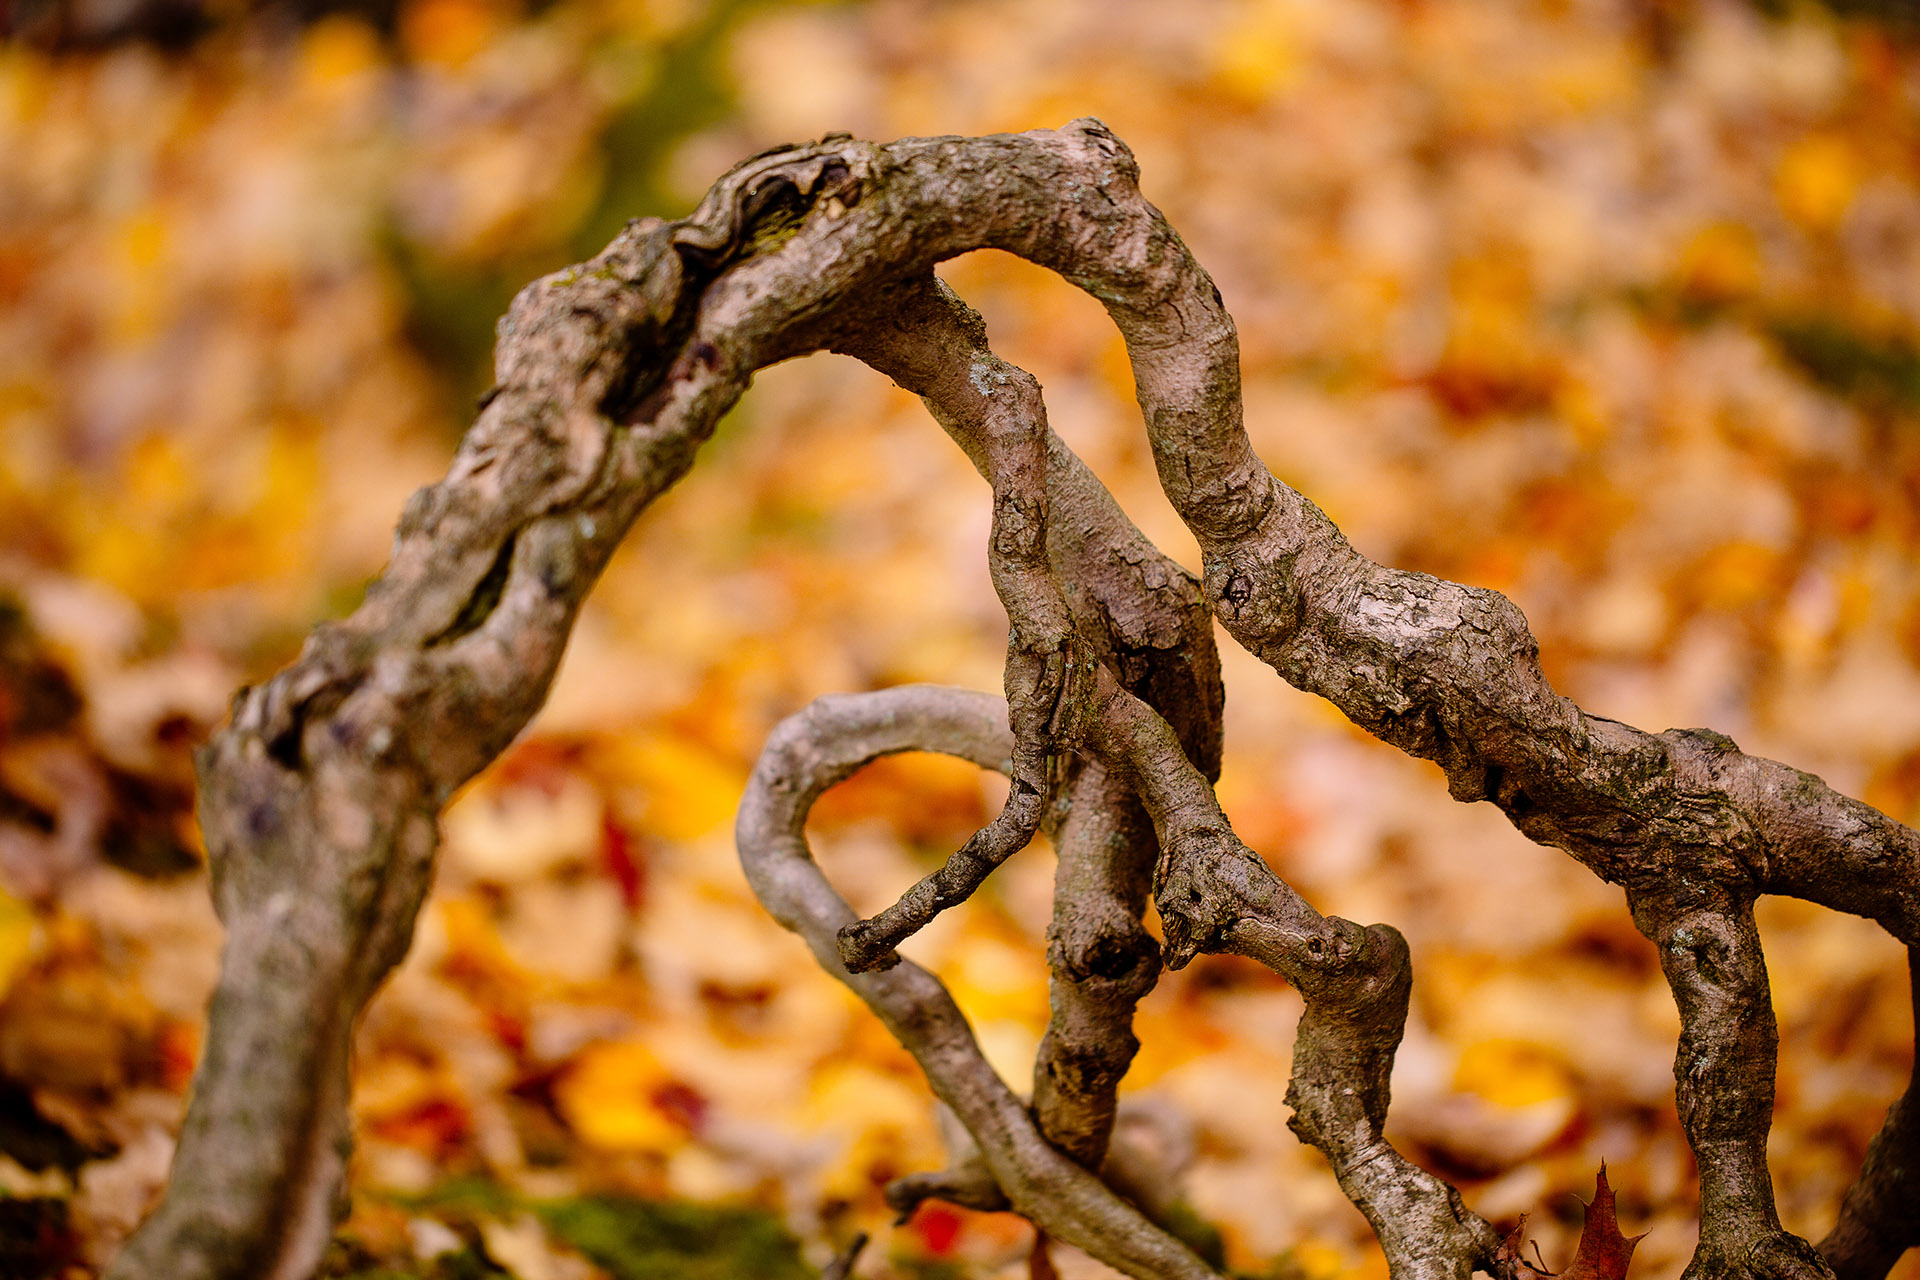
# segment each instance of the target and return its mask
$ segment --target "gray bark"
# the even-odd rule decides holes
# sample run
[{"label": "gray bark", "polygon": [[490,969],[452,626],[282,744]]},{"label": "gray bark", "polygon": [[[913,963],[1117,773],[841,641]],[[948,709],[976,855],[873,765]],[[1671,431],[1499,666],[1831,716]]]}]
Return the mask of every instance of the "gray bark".
[{"label": "gray bark", "polygon": [[[1322,695],[1379,738],[1442,766],[1455,798],[1495,802],[1522,831],[1626,888],[1636,925],[1657,943],[1683,1022],[1675,1070],[1681,1115],[1702,1169],[1702,1239],[1688,1276],[1878,1277],[1913,1243],[1920,1136],[1913,1091],[1897,1105],[1820,1250],[1780,1229],[1764,1158],[1775,1058],[1767,979],[1751,906],[1760,893],[1790,894],[1873,919],[1910,947],[1920,946],[1920,835],[1813,778],[1701,729],[1651,734],[1586,713],[1548,686],[1522,615],[1502,595],[1373,564],[1253,454],[1242,426],[1236,333],[1208,276],[1139,189],[1131,153],[1094,120],[1057,131],[874,144],[837,137],[756,157],[727,174],[686,221],[635,221],[597,258],[528,286],[501,324],[496,383],[445,479],[407,504],[388,569],[352,617],[317,630],[294,666],[236,698],[231,722],[200,755],[201,813],[228,943],[205,1052],[166,1198],[111,1270],[116,1279],[310,1276],[333,1224],[344,1169],[348,1048],[356,1014],[404,950],[432,869],[436,812],[456,787],[498,754],[541,705],[580,602],[638,512],[678,478],[758,367],[819,349],[852,353],[916,392],[980,468],[994,494],[989,564],[1011,623],[1005,700],[921,687],[822,701],[779,728],[755,772],[740,818],[740,850],[759,895],[898,1035],[977,1144],[977,1158],[895,1188],[902,1207],[930,1194],[1016,1210],[1134,1277],[1210,1276],[1209,1268],[1111,1187],[1128,1185],[1107,1154],[1115,1088],[1132,1055],[1131,1008],[1160,972],[1207,950],[1249,955],[1290,980],[1306,999],[1289,1094],[1295,1132],[1325,1153],[1344,1191],[1374,1224],[1395,1277],[1517,1273],[1495,1230],[1383,1138],[1391,1068],[1406,1018],[1412,968],[1398,932],[1321,915],[1236,838],[1214,795],[1222,695],[1210,618],[1294,685]],[[980,321],[931,274],[937,261],[989,246],[1051,268],[1102,301],[1125,338],[1161,483],[1204,552],[1199,583],[1150,546],[1047,426],[1037,383],[991,354]],[[989,1069],[944,987],[893,949],[1046,827],[1062,850],[1049,952],[1054,1010],[1027,1104]],[[872,920],[857,920],[809,859],[800,826],[819,791],[878,753],[945,750],[1011,775],[1007,808],[934,874]],[[1162,954],[1139,923],[1150,892],[1166,927]]]}]

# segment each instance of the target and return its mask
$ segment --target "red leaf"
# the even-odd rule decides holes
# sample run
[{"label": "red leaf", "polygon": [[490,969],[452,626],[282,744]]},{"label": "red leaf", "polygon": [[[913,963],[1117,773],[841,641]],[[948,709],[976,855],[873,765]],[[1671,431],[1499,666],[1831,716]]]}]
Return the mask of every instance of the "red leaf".
[{"label": "red leaf", "polygon": [[1644,1235],[1627,1238],[1619,1231],[1614,1194],[1608,1182],[1604,1162],[1598,1173],[1594,1198],[1586,1207],[1584,1225],[1573,1264],[1561,1275],[1560,1280],[1624,1280],[1636,1244]]},{"label": "red leaf", "polygon": [[951,1253],[961,1232],[962,1220],[959,1213],[945,1205],[927,1200],[920,1205],[912,1221],[912,1227],[928,1251],[937,1257],[945,1256]]},{"label": "red leaf", "polygon": [[644,870],[635,850],[633,837],[609,815],[603,822],[601,853],[603,868],[615,880],[625,905],[630,912],[637,910],[644,896]]}]

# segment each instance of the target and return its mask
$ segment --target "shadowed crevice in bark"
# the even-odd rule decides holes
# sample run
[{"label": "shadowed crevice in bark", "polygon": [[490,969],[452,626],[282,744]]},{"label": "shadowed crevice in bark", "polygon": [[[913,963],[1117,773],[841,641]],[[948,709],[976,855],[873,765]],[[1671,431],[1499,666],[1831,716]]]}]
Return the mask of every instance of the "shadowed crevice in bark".
[{"label": "shadowed crevice in bark", "polygon": [[[1306,998],[1291,1086],[1295,1131],[1325,1153],[1343,1189],[1377,1229],[1395,1277],[1515,1273],[1491,1227],[1381,1137],[1412,974],[1399,933],[1321,915],[1236,838],[1214,795],[1222,697],[1210,618],[1279,673],[1387,742],[1442,766],[1454,797],[1497,803],[1520,830],[1626,888],[1637,925],[1658,943],[1684,1026],[1676,1064],[1681,1111],[1702,1170],[1702,1242],[1687,1276],[1826,1277],[1822,1255],[1780,1229],[1763,1158],[1775,1060],[1764,963],[1751,915],[1758,894],[1789,894],[1873,919],[1910,947],[1920,946],[1920,834],[1812,778],[1699,728],[1650,733],[1586,713],[1550,688],[1523,616],[1500,594],[1373,564],[1253,453],[1242,424],[1237,339],[1213,282],[1140,189],[1132,154],[1096,121],[1051,132],[872,144],[839,138],[762,154],[726,174],[687,220],[635,220],[597,258],[529,285],[500,324],[495,386],[443,479],[406,504],[388,568],[352,617],[318,628],[293,666],[236,699],[231,721],[200,754],[201,813],[228,950],[168,1195],[109,1273],[116,1280],[310,1276],[326,1243],[345,1168],[346,1061],[355,1017],[406,946],[432,869],[437,809],[518,734],[543,701],[580,603],[637,515],[680,476],[759,367],[822,348],[852,353],[918,393],[991,484],[994,522],[986,555],[1010,623],[1006,700],[920,689],[892,728],[863,718],[878,704],[826,701],[775,734],[742,813],[741,847],[764,899],[888,1023],[971,1133],[998,1193],[1047,1231],[1140,1278],[1212,1272],[1098,1179],[1116,1085],[1132,1054],[1131,1008],[1158,968],[1227,949],[1267,963]],[[1160,483],[1203,550],[1199,584],[1148,544],[1047,426],[1038,384],[991,353],[980,321],[931,275],[936,262],[979,248],[1002,248],[1055,271],[1101,301],[1125,338]],[[1050,824],[1063,849],[1050,947],[1055,1009],[1029,1105],[986,1068],[945,988],[892,949]],[[1013,775],[1007,808],[938,873],[872,921],[857,921],[809,861],[797,825],[818,789],[875,753],[919,747],[952,751]],[[1894,1109],[1824,1251],[1850,1280],[1879,1277],[1911,1240],[1916,1131],[1911,1094]],[[1143,948],[1137,921],[1150,891],[1166,928],[1162,956]]]}]

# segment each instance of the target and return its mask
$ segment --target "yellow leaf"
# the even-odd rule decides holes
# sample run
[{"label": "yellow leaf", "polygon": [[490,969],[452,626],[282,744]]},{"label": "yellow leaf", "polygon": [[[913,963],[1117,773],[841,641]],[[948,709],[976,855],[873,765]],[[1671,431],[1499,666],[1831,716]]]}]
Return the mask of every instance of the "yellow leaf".
[{"label": "yellow leaf", "polygon": [[609,20],[630,35],[647,41],[664,42],[680,34],[702,15],[702,7],[691,0],[608,0],[604,7]]},{"label": "yellow leaf", "polygon": [[1627,101],[1637,89],[1640,66],[1626,43],[1592,42],[1576,45],[1547,60],[1540,71],[1541,86],[1551,103],[1574,115],[1593,112]]},{"label": "yellow leaf", "polygon": [[379,66],[382,58],[379,38],[362,19],[348,14],[332,14],[309,26],[302,43],[301,54],[302,70],[307,81],[317,88],[328,88],[353,79]]},{"label": "yellow leaf", "polygon": [[815,1077],[802,1119],[813,1130],[841,1135],[847,1141],[838,1158],[823,1172],[823,1189],[828,1194],[852,1199],[871,1191],[875,1183],[910,1169],[938,1167],[942,1159],[933,1119],[933,1106],[924,1092],[897,1076],[878,1071],[863,1063],[842,1060],[825,1065]]},{"label": "yellow leaf", "polygon": [[1581,447],[1587,449],[1597,448],[1609,438],[1613,429],[1611,406],[1599,388],[1582,379],[1568,378],[1555,387],[1553,397],[1554,415],[1569,427]]},{"label": "yellow leaf", "polygon": [[4,997],[32,959],[39,941],[39,930],[34,915],[28,906],[0,889],[0,997]]},{"label": "yellow leaf", "polygon": [[0,47],[0,124],[31,123],[44,115],[55,81],[55,76],[47,58],[39,52],[13,44]]},{"label": "yellow leaf", "polygon": [[439,905],[440,924],[444,932],[446,961],[450,965],[514,982],[521,981],[523,974],[502,941],[486,906],[474,897],[445,898]]},{"label": "yellow leaf", "polygon": [[112,240],[119,278],[117,291],[111,307],[110,334],[120,345],[139,346],[154,336],[162,321],[162,305],[168,291],[168,275],[165,265],[171,238],[164,210],[150,205],[121,220],[113,229]]},{"label": "yellow leaf", "polygon": [[378,1122],[405,1115],[445,1096],[452,1091],[451,1083],[441,1071],[409,1055],[384,1054],[372,1056],[356,1073],[353,1097],[354,1110],[361,1122]]},{"label": "yellow leaf", "polygon": [[502,785],[492,780],[462,795],[443,815],[442,824],[449,860],[477,878],[511,884],[547,875],[568,864],[590,861],[598,852],[604,835],[605,805],[597,789],[575,774],[561,773],[539,786]]},{"label": "yellow leaf", "polygon": [[1323,1241],[1308,1240],[1288,1251],[1291,1259],[1308,1280],[1329,1280],[1344,1275],[1350,1266],[1347,1251]]},{"label": "yellow leaf", "polygon": [[1221,43],[1216,55],[1215,76],[1220,85],[1230,93],[1249,102],[1257,102],[1282,94],[1297,77],[1301,60],[1297,42],[1289,31],[1248,24],[1231,32]]},{"label": "yellow leaf", "polygon": [[125,219],[117,229],[118,246],[127,264],[138,272],[150,269],[158,264],[167,246],[168,230],[160,209],[148,207]]},{"label": "yellow leaf", "polygon": [[1750,542],[1736,542],[1720,546],[1707,556],[1695,578],[1705,603],[1716,610],[1733,611],[1770,599],[1781,592],[1780,554],[1770,548]]},{"label": "yellow leaf", "polygon": [[606,754],[609,767],[642,790],[646,800],[643,823],[650,832],[670,840],[692,840],[730,822],[745,784],[745,774],[729,761],[682,736],[655,733],[624,740]]},{"label": "yellow leaf", "polygon": [[1477,1095],[1501,1107],[1518,1108],[1567,1097],[1572,1091],[1567,1071],[1554,1057],[1530,1042],[1513,1039],[1489,1039],[1470,1044],[1462,1053],[1455,1071],[1455,1087]]},{"label": "yellow leaf", "polygon": [[1708,299],[1731,299],[1750,294],[1759,285],[1762,265],[1757,241],[1751,229],[1739,222],[1721,221],[1710,224],[1698,231],[1683,249],[1679,265],[1680,284],[1689,294]]},{"label": "yellow leaf", "polygon": [[169,433],[156,432],[143,437],[130,451],[126,464],[126,481],[129,501],[142,515],[142,523],[157,521],[179,510],[194,494],[195,480],[190,464]]},{"label": "yellow leaf", "polygon": [[655,1099],[673,1080],[650,1050],[635,1041],[599,1042],[581,1052],[555,1087],[555,1100],[561,1114],[576,1134],[593,1146],[612,1151],[667,1154],[687,1141],[689,1131],[656,1105]]},{"label": "yellow leaf", "polygon": [[1037,948],[1026,951],[994,936],[971,933],[956,940],[941,968],[955,999],[975,1022],[1010,1021],[1036,1027],[1043,1026],[1049,1013],[1045,963]]},{"label": "yellow leaf", "polygon": [[812,1128],[835,1129],[888,1127],[908,1132],[928,1126],[931,1108],[927,1097],[896,1074],[880,1071],[860,1061],[837,1060],[828,1062],[814,1075],[803,1117]]},{"label": "yellow leaf", "polygon": [[1786,150],[1775,173],[1775,194],[1784,212],[1809,230],[1829,231],[1838,226],[1850,207],[1863,177],[1861,162],[1851,141],[1838,135],[1816,134],[1801,138]]}]

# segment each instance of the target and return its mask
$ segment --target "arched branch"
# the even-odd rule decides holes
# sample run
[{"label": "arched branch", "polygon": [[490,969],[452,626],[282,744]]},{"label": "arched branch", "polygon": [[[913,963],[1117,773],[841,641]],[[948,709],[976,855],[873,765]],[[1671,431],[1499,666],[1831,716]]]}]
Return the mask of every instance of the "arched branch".
[{"label": "arched branch", "polygon": [[[634,222],[595,259],[528,286],[501,324],[494,387],[445,478],[407,503],[388,568],[350,619],[317,629],[293,667],[237,698],[231,720],[200,755],[201,816],[228,941],[206,1044],[167,1196],[114,1265],[115,1277],[304,1277],[316,1264],[337,1206],[345,1136],[343,1071],[353,1023],[373,988],[403,953],[432,867],[436,812],[456,787],[498,754],[542,704],[579,604],[636,515],[679,476],[757,368],[823,346],[870,297],[925,276],[935,261],[988,244],[1062,257],[1074,230],[1035,220],[1036,199],[1085,177],[1088,209],[1133,173],[1125,149],[1094,123],[1014,138],[909,140],[886,147],[840,139],[755,157],[724,176],[689,220]],[[1069,663],[1013,663],[1009,685],[1023,763],[1058,756],[1054,710]],[[1040,818],[1029,798],[996,823],[989,841],[1023,837]]]}]

